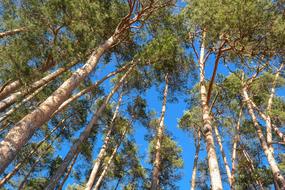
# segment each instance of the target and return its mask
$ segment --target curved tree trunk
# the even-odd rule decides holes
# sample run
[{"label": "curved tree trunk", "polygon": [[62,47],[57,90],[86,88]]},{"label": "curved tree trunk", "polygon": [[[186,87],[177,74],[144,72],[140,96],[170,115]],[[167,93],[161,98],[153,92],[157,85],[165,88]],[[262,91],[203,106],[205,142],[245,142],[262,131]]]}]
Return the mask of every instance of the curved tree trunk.
[{"label": "curved tree trunk", "polygon": [[219,133],[218,129],[215,125],[214,127],[214,131],[216,135],[217,140],[222,156],[226,171],[228,179],[229,185],[232,186],[232,177],[231,172],[226,156],[225,151],[224,151],[222,142],[221,137]]},{"label": "curved tree trunk", "polygon": [[231,175],[232,177],[231,182],[232,180],[231,189],[235,190],[233,189],[235,189],[235,175],[236,169],[237,153],[237,146],[240,139],[239,134],[241,122],[242,116],[242,107],[241,105],[239,113],[238,120],[235,131],[235,135],[233,144],[231,160],[232,162],[232,168]]},{"label": "curved tree trunk", "polygon": [[247,88],[245,85],[242,90],[244,101],[246,102],[249,113],[252,119],[252,121],[257,132],[257,136],[258,136],[261,146],[267,158],[267,160],[273,173],[274,178],[276,179],[282,188],[283,189],[285,189],[285,180],[281,174],[277,164],[273,155],[269,148],[265,138],[262,131],[261,127],[260,127],[254,112],[253,107],[249,100],[249,97],[247,92]]},{"label": "curved tree trunk", "polygon": [[27,115],[12,128],[8,133],[4,139],[0,144],[0,172],[1,174],[4,170],[11,162],[14,158],[16,154],[28,141],[32,136],[36,130],[49,120],[53,112],[57,110],[60,105],[69,97],[74,89],[80,84],[82,80],[86,78],[89,74],[97,65],[99,60],[103,54],[108,50],[117,42],[117,38],[115,36],[111,36],[106,42],[99,46],[97,50],[93,52],[89,59],[83,67],[79,69],[67,80],[48,98],[36,109],[34,111]]},{"label": "curved tree trunk", "polygon": [[195,150],[196,148],[195,153],[194,162],[192,171],[191,184],[191,188],[189,189],[194,190],[195,190],[196,182],[196,178],[198,163],[199,156],[201,136],[201,132],[199,130],[197,134],[197,140],[196,138],[197,142],[195,144]]},{"label": "curved tree trunk", "polygon": [[77,153],[76,154],[71,164],[68,169],[66,174],[63,179],[60,185],[57,189],[60,190],[62,190],[63,187],[71,172],[75,163],[76,163],[77,158],[79,154],[79,152]]},{"label": "curved tree trunk", "polygon": [[201,101],[203,116],[203,128],[202,130],[205,137],[206,147],[207,152],[209,169],[212,188],[214,190],[219,190],[223,189],[222,184],[218,162],[216,154],[215,149],[214,141],[212,131],[212,127],[211,123],[212,123],[209,111],[209,107],[207,104],[207,93],[206,89],[205,72],[205,63],[204,59],[205,51],[205,38],[206,34],[207,33],[203,32],[203,36],[201,48],[199,61],[200,73],[200,87]]},{"label": "curved tree trunk", "polygon": [[168,72],[165,76],[165,85],[163,97],[162,107],[161,114],[159,122],[159,125],[157,129],[156,139],[155,154],[155,158],[153,166],[152,176],[151,187],[150,189],[153,190],[158,190],[159,188],[159,178],[161,162],[161,145],[164,134],[164,120],[165,116],[167,99],[168,91]]},{"label": "curved tree trunk", "polygon": [[92,129],[96,124],[102,113],[112,97],[117,90],[118,90],[134,68],[135,64],[133,64],[129,69],[121,78],[119,81],[105,99],[101,106],[99,107],[86,127],[81,133],[79,139],[74,143],[65,157],[62,163],[50,180],[48,186],[44,189],[49,190],[53,190],[61,177],[73,158],[75,153],[78,151],[80,151],[80,147],[83,142],[87,140],[90,134]]},{"label": "curved tree trunk", "polygon": [[122,100],[123,93],[121,91],[116,108],[110,123],[108,127],[109,129],[105,137],[104,142],[102,146],[95,162],[91,173],[89,177],[88,182],[87,182],[85,190],[91,190],[92,186],[93,187],[99,168],[101,163],[104,157],[105,156],[109,141],[110,141],[110,136],[113,130],[113,128],[114,122],[117,117],[119,112],[119,108]]},{"label": "curved tree trunk", "polygon": [[[110,165],[113,160],[113,159],[117,152],[119,147],[120,147],[121,143],[123,140],[127,131],[127,128],[126,128],[123,133],[121,138],[117,145],[115,147],[109,159],[108,160],[108,161],[104,167],[102,172],[95,185],[93,189],[94,190],[98,190],[101,185],[102,182],[108,170]],[[86,190],[89,188],[84,189]]]}]

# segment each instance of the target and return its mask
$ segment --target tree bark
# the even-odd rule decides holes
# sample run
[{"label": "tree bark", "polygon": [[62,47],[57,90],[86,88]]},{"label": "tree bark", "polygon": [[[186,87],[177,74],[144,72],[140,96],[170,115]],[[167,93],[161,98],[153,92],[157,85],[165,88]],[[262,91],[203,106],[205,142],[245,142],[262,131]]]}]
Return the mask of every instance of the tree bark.
[{"label": "tree bark", "polygon": [[235,189],[235,175],[236,169],[237,153],[237,145],[240,139],[239,134],[241,122],[243,110],[242,112],[242,107],[241,105],[239,113],[238,120],[235,131],[235,135],[233,144],[231,160],[232,162],[232,168],[231,175],[232,177],[231,182],[232,180],[231,189],[235,190],[233,189]]},{"label": "tree bark", "polygon": [[87,182],[85,190],[91,190],[92,186],[93,187],[99,168],[101,163],[104,157],[105,156],[109,141],[110,141],[110,136],[113,130],[113,128],[114,122],[117,117],[119,112],[119,108],[122,100],[123,93],[121,91],[116,108],[110,123],[108,127],[109,128],[104,140],[104,142],[102,146],[95,162],[91,173],[89,177],[88,182]]},{"label": "tree bark", "polygon": [[191,181],[191,188],[189,189],[194,190],[195,190],[196,182],[196,178],[198,163],[199,155],[201,139],[201,134],[200,129],[197,134],[197,143],[195,143],[195,154],[193,167]]},{"label": "tree bark", "polygon": [[62,124],[66,119],[66,118],[62,120],[52,129],[53,130],[49,133],[51,134],[46,135],[44,139],[37,144],[35,148],[33,148],[33,150],[29,153],[27,157],[26,157],[13,168],[13,170],[2,179],[1,179],[0,183],[0,187],[4,185],[7,181],[11,179],[11,177],[13,177],[25,163],[27,159],[31,157],[39,148],[57,129],[62,126]]},{"label": "tree bark", "polygon": [[20,80],[15,80],[17,81],[14,81],[10,83],[9,82],[5,84],[5,85],[1,87],[0,94],[0,100],[2,100],[12,93],[16,90],[21,86]]},{"label": "tree bark", "polygon": [[216,154],[215,149],[214,141],[212,131],[212,127],[211,123],[212,123],[209,111],[209,107],[207,103],[207,96],[205,76],[204,74],[205,72],[205,63],[204,59],[205,51],[205,38],[206,34],[207,33],[203,32],[202,42],[200,56],[199,60],[200,74],[200,87],[201,101],[203,116],[203,135],[205,136],[206,146],[210,176],[212,188],[214,190],[219,190],[223,189],[222,184],[218,162]]},{"label": "tree bark", "polygon": [[101,45],[99,46],[97,50],[93,52],[89,59],[83,67],[79,69],[67,80],[48,98],[36,109],[34,111],[27,115],[12,128],[8,133],[4,139],[0,144],[0,172],[1,174],[4,170],[11,162],[14,158],[16,154],[28,141],[32,136],[36,130],[49,120],[53,112],[57,110],[60,105],[69,97],[74,89],[79,85],[82,80],[86,78],[93,69],[97,66],[98,62],[102,55],[114,45],[117,41],[116,35],[113,35]]},{"label": "tree bark", "polygon": [[11,36],[17,34],[21,32],[23,32],[27,30],[25,27],[21,27],[23,28],[19,28],[3,32],[0,32],[0,39],[6,37]]},{"label": "tree bark", "polygon": [[2,112],[7,108],[16,102],[16,101],[33,92],[39,88],[45,85],[46,85],[55,79],[63,73],[70,69],[71,67],[77,63],[77,61],[73,61],[69,66],[61,68],[56,71],[52,73],[33,83],[31,86],[27,87],[27,89],[23,89],[18,92],[16,92],[12,94],[0,102],[0,112]]},{"label": "tree bark", "polygon": [[68,169],[66,174],[63,179],[60,185],[57,189],[60,190],[62,190],[63,187],[71,172],[75,163],[76,163],[77,158],[79,154],[79,151],[75,156],[71,164]]},{"label": "tree bark", "polygon": [[[121,143],[123,140],[127,131],[127,127],[124,131],[120,140],[114,149],[109,159],[108,160],[108,161],[104,167],[102,172],[95,185],[93,190],[98,190],[101,185],[102,182],[108,170],[110,165],[113,160],[113,159],[117,152],[119,147],[120,147]],[[89,188],[84,189],[86,190]]]},{"label": "tree bark", "polygon": [[214,127],[214,131],[216,135],[217,140],[222,156],[226,171],[228,179],[228,181],[230,185],[231,187],[232,185],[232,177],[230,168],[227,160],[226,155],[224,151],[222,142],[221,137],[219,133],[218,129],[215,125]]},{"label": "tree bark", "polygon": [[252,104],[249,101],[249,97],[247,92],[247,88],[245,85],[242,90],[244,101],[246,102],[248,110],[253,122],[255,128],[257,132],[258,137],[261,144],[261,146],[267,158],[267,160],[270,166],[273,173],[273,175],[276,180],[281,185],[282,189],[285,189],[285,180],[281,174],[277,164],[273,155],[271,151],[270,151],[265,138],[262,131],[261,127],[260,127],[254,112]]},{"label": "tree bark", "polygon": [[48,83],[44,85],[39,88],[35,91],[20,102],[15,105],[15,106],[6,112],[2,115],[1,115],[0,119],[0,123],[7,118],[12,114],[19,108],[24,104],[31,100],[32,99],[40,92],[48,85]]},{"label": "tree bark", "polygon": [[158,190],[159,188],[159,176],[161,168],[161,145],[164,134],[164,120],[165,116],[167,99],[168,91],[168,72],[165,76],[165,86],[164,90],[162,107],[161,114],[159,122],[159,125],[157,129],[156,140],[155,153],[155,157],[153,169],[152,173],[151,190]]},{"label": "tree bark", "polygon": [[93,85],[79,92],[68,99],[62,103],[56,111],[52,114],[51,118],[61,111],[68,105],[72,102],[74,101],[83,95],[89,92],[94,89],[95,89],[99,86],[106,80],[115,75],[122,72],[128,68],[126,67],[130,65],[126,65],[119,69],[110,73],[104,77],[100,80],[98,81]]},{"label": "tree bark", "polygon": [[114,94],[120,87],[125,80],[129,75],[133,69],[135,65],[134,63],[133,65],[131,65],[127,72],[123,75],[119,81],[105,99],[103,103],[93,116],[92,118],[86,127],[82,132],[80,135],[79,139],[74,143],[65,157],[61,165],[57,170],[50,180],[48,186],[44,189],[49,190],[53,190],[66,169],[77,151],[80,151],[80,146],[81,146],[83,142],[87,140],[90,134],[92,129],[97,123],[100,116]]},{"label": "tree bark", "polygon": [[279,78],[280,72],[282,69],[284,65],[285,64],[281,64],[281,65],[276,74],[272,85],[270,96],[268,100],[266,112],[267,113],[266,122],[266,137],[269,148],[269,149],[272,153],[274,156],[274,150],[272,142],[272,124],[270,114],[271,116],[271,111],[273,100],[273,98],[275,94],[275,90],[278,78]]}]

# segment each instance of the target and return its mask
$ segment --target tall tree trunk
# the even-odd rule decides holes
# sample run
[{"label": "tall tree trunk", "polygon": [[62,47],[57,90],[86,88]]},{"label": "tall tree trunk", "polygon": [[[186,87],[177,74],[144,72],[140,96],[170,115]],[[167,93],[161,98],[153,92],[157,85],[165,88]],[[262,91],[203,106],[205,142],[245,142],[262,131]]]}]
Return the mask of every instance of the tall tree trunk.
[{"label": "tall tree trunk", "polygon": [[121,68],[117,70],[110,73],[104,77],[100,80],[95,83],[95,84],[88,87],[74,95],[62,103],[56,111],[52,114],[51,118],[58,113],[63,110],[66,106],[88,92],[89,92],[94,89],[95,89],[101,85],[104,81],[115,75],[124,71],[128,68],[129,65],[126,65]]},{"label": "tall tree trunk", "polygon": [[11,36],[17,34],[21,32],[23,32],[27,30],[25,27],[21,27],[23,28],[19,28],[3,32],[0,32],[0,39],[6,37]]},{"label": "tall tree trunk", "polygon": [[123,92],[120,93],[120,94],[116,108],[110,123],[108,127],[109,128],[104,140],[104,142],[102,146],[95,162],[91,173],[89,177],[88,182],[87,182],[85,190],[91,190],[95,181],[97,174],[98,171],[101,163],[106,153],[107,148],[110,140],[110,136],[113,130],[113,128],[114,122],[117,117],[119,112],[119,108],[122,100]]},{"label": "tall tree trunk", "polygon": [[159,186],[159,179],[161,163],[161,145],[164,134],[164,120],[165,116],[167,99],[168,91],[168,72],[165,76],[165,85],[163,97],[162,107],[161,114],[159,122],[159,125],[157,129],[156,139],[155,154],[155,158],[153,166],[152,176],[151,187],[150,189],[153,190],[158,190]]},{"label": "tall tree trunk", "polygon": [[76,154],[71,164],[68,169],[66,174],[63,179],[60,185],[57,189],[60,190],[62,190],[63,187],[71,172],[75,163],[76,163],[77,158],[79,154],[79,152],[77,153]]},{"label": "tall tree trunk", "polygon": [[226,171],[230,187],[231,185],[232,187],[232,177],[231,172],[226,156],[225,151],[224,151],[222,142],[221,137],[219,133],[218,129],[215,125],[214,127],[214,131],[216,135],[217,140],[222,156]]},{"label": "tall tree trunk", "polygon": [[205,62],[204,58],[205,52],[205,40],[206,34],[207,33],[203,32],[202,42],[200,56],[199,60],[200,74],[200,87],[201,101],[203,116],[203,134],[205,137],[209,169],[212,188],[214,190],[219,190],[223,189],[222,184],[218,162],[216,154],[215,149],[214,141],[212,131],[212,127],[211,123],[212,123],[209,111],[209,107],[207,103],[207,93],[206,89],[205,72]]},{"label": "tall tree trunk", "polygon": [[61,177],[73,158],[75,153],[80,150],[80,146],[81,146],[83,142],[87,140],[90,134],[92,129],[96,124],[103,111],[116,91],[120,88],[122,84],[129,75],[133,69],[135,65],[134,63],[133,65],[131,65],[128,71],[123,75],[119,81],[108,95],[104,100],[104,101],[100,107],[93,116],[92,118],[86,127],[82,132],[80,135],[79,139],[74,143],[65,157],[62,163],[50,180],[48,186],[44,189],[49,190],[53,190]]},{"label": "tall tree trunk", "polygon": [[0,173],[2,173],[15,157],[16,153],[25,145],[32,136],[36,130],[49,120],[53,112],[57,110],[60,105],[70,96],[72,92],[89,74],[97,65],[99,60],[103,54],[113,46],[117,41],[117,35],[113,35],[101,45],[92,54],[84,66],[80,68],[67,80],[48,98],[36,109],[34,111],[27,115],[12,128],[8,133],[4,139],[0,144]]},{"label": "tall tree trunk", "polygon": [[[94,190],[98,190],[101,185],[102,182],[108,170],[110,165],[113,160],[113,159],[117,152],[119,147],[120,147],[121,143],[123,140],[127,131],[127,126],[123,133],[121,138],[117,145],[115,147],[109,159],[108,160],[108,161],[104,167],[102,172],[97,181],[93,189]],[[84,189],[86,190],[89,188]]]},{"label": "tall tree trunk", "polygon": [[266,137],[269,148],[269,149],[272,153],[274,156],[274,150],[272,142],[272,126],[271,119],[270,114],[271,116],[271,111],[273,100],[273,98],[275,94],[275,90],[278,78],[279,78],[280,72],[284,66],[283,62],[275,75],[275,77],[272,86],[270,96],[268,100],[266,112],[267,115],[266,120]]},{"label": "tall tree trunk", "polygon": [[49,83],[68,70],[77,63],[77,61],[73,61],[69,66],[61,68],[50,74],[35,82],[26,89],[23,89],[18,92],[16,92],[12,94],[0,102],[0,112],[2,112],[7,108],[13,104],[18,100],[31,93],[32,93],[39,88],[45,85],[47,85],[47,83]]},{"label": "tall tree trunk", "polygon": [[255,128],[257,132],[258,137],[262,148],[267,158],[267,160],[270,166],[273,173],[274,178],[276,179],[283,189],[285,189],[285,180],[281,174],[277,164],[273,155],[271,151],[270,151],[265,138],[262,131],[261,127],[260,127],[254,112],[252,104],[249,101],[249,97],[247,92],[247,88],[245,85],[242,90],[244,101],[246,102],[248,110],[253,122]]},{"label": "tall tree trunk", "polygon": [[242,116],[243,110],[242,112],[242,107],[241,105],[238,117],[238,120],[235,131],[235,135],[233,144],[231,160],[232,162],[232,168],[231,175],[232,177],[231,182],[232,180],[231,189],[235,190],[233,189],[235,189],[235,175],[236,169],[237,153],[237,146],[240,138],[239,135],[240,128]]},{"label": "tall tree trunk", "polygon": [[[46,135],[44,139],[37,144],[35,148],[33,148],[33,150],[20,162],[15,166],[11,172],[6,175],[3,179],[1,179],[0,183],[0,187],[2,186],[16,174],[26,162],[40,147],[58,128],[62,126],[62,125],[66,119],[66,118],[62,120],[51,130],[50,134]],[[57,138],[60,136],[58,135],[56,138]]]},{"label": "tall tree trunk", "polygon": [[17,81],[9,82],[8,82],[1,87],[0,94],[0,100],[2,100],[12,93],[16,90],[21,86],[20,80],[15,80]]},{"label": "tall tree trunk", "polygon": [[197,135],[197,137],[195,145],[195,150],[196,148],[195,153],[194,162],[192,171],[191,184],[191,188],[189,189],[194,190],[195,190],[196,182],[196,178],[198,163],[200,148],[201,134],[200,130],[198,130]]}]

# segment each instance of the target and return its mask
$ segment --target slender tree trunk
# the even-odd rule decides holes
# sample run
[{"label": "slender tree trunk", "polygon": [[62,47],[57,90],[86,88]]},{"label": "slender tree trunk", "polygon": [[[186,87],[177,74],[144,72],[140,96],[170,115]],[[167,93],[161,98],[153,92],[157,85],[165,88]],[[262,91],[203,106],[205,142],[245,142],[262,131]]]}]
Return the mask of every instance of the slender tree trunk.
[{"label": "slender tree trunk", "polygon": [[270,151],[265,138],[262,131],[261,127],[260,127],[254,112],[252,104],[249,101],[249,97],[247,92],[247,88],[245,85],[242,90],[244,101],[246,102],[249,113],[251,117],[259,139],[261,144],[261,146],[267,158],[267,160],[270,166],[273,173],[274,178],[276,179],[283,189],[285,189],[285,180],[281,174],[277,164],[273,155],[271,151]]},{"label": "slender tree trunk", "polygon": [[55,79],[63,73],[70,69],[71,67],[77,63],[77,61],[73,61],[69,66],[62,68],[61,68],[54,72],[35,82],[26,89],[21,90],[12,94],[0,102],[0,112],[2,112],[7,108],[16,102],[16,101],[33,92],[39,88],[45,85],[46,85]]},{"label": "slender tree trunk", "polygon": [[[281,140],[281,142],[282,140],[284,144],[285,142],[285,136],[279,129],[275,124],[271,123],[271,125],[272,129],[275,133]],[[253,108],[258,111],[259,115],[263,118],[262,119],[266,121],[267,117],[267,115],[260,110],[254,102],[250,99],[249,100],[249,101]]]},{"label": "slender tree trunk", "polygon": [[34,111],[27,115],[12,128],[8,133],[4,139],[0,144],[0,173],[2,173],[15,157],[16,153],[24,146],[33,135],[36,130],[49,120],[54,111],[56,111],[61,104],[69,97],[74,89],[79,85],[82,80],[86,78],[93,69],[97,66],[98,62],[102,55],[114,45],[117,41],[117,35],[113,35],[101,45],[99,46],[97,50],[93,52],[89,59],[83,67],[79,69],[67,80],[48,98],[36,109]]},{"label": "slender tree trunk", "polygon": [[3,32],[0,32],[0,39],[6,37],[11,36],[17,34],[21,32],[23,32],[27,30],[25,27],[20,28],[16,29],[15,29]]},{"label": "slender tree trunk", "polygon": [[120,177],[117,182],[115,187],[114,190],[117,190],[119,186],[122,179],[122,177]]},{"label": "slender tree trunk", "polygon": [[231,182],[232,180],[231,189],[234,190],[235,188],[235,175],[236,169],[237,153],[237,145],[239,141],[240,138],[239,135],[240,128],[242,116],[243,110],[242,112],[242,107],[241,105],[239,113],[238,120],[235,131],[235,135],[233,144],[231,160],[232,162],[232,168],[231,175],[232,177]]},{"label": "slender tree trunk", "polygon": [[[119,147],[120,147],[121,143],[123,140],[127,131],[127,128],[126,128],[123,133],[121,138],[117,145],[115,147],[109,159],[108,160],[108,161],[104,167],[102,172],[95,185],[93,189],[94,190],[98,190],[101,185],[102,182],[108,170],[110,165],[113,160],[113,159],[117,152]],[[86,190],[89,188],[84,189]]]},{"label": "slender tree trunk", "polygon": [[39,88],[34,92],[20,102],[18,103],[12,108],[3,114],[0,118],[0,122],[1,122],[7,118],[11,115],[20,107],[24,104],[31,100],[33,98],[40,92],[48,85],[48,83]]},{"label": "slender tree trunk", "polygon": [[215,149],[214,141],[212,131],[212,127],[211,123],[212,123],[209,111],[209,107],[207,104],[207,96],[205,76],[204,77],[205,69],[205,63],[204,59],[205,51],[205,37],[206,33],[204,32],[203,31],[203,36],[201,49],[199,61],[200,71],[200,87],[201,101],[203,116],[203,133],[205,137],[209,169],[212,188],[214,190],[219,190],[223,189],[222,184],[218,162],[216,154]]},{"label": "slender tree trunk", "polygon": [[126,65],[119,69],[110,73],[104,77],[100,80],[98,81],[93,85],[89,87],[88,87],[74,95],[62,103],[56,111],[52,114],[51,118],[58,113],[63,110],[66,106],[88,92],[89,92],[94,89],[95,89],[99,86],[106,80],[113,76],[126,70],[128,65]]},{"label": "slender tree trunk", "polygon": [[222,156],[226,171],[228,179],[230,186],[232,186],[232,177],[231,172],[226,156],[225,151],[224,151],[222,142],[221,137],[219,133],[218,129],[215,125],[214,127],[214,131],[216,135],[217,140]]},{"label": "slender tree trunk", "polygon": [[272,85],[270,96],[268,100],[266,112],[267,115],[266,120],[266,137],[269,148],[269,149],[273,154],[274,156],[274,150],[272,142],[272,128],[271,117],[270,117],[273,100],[273,96],[274,98],[275,92],[276,84],[280,74],[280,72],[282,69],[284,65],[285,64],[281,64],[281,65],[276,74]]},{"label": "slender tree trunk", "polygon": [[80,151],[80,147],[83,142],[87,140],[90,134],[92,129],[96,124],[103,111],[116,91],[117,91],[125,80],[129,75],[133,69],[135,65],[134,63],[128,70],[121,78],[119,81],[108,95],[104,100],[104,101],[100,107],[93,116],[89,123],[80,135],[79,139],[74,143],[65,157],[62,163],[50,180],[48,186],[44,189],[49,190],[53,190],[61,177],[73,158],[75,153],[78,151]]},{"label": "slender tree trunk", "polygon": [[201,139],[201,134],[200,130],[198,130],[197,137],[197,143],[195,143],[195,154],[193,167],[191,181],[191,190],[195,190],[196,181],[196,177],[198,164],[199,155]]},{"label": "slender tree trunk", "polygon": [[76,163],[77,158],[79,154],[79,152],[77,153],[76,154],[71,164],[68,169],[66,174],[63,179],[60,185],[57,189],[60,190],[62,190],[63,187],[71,172],[75,163]]},{"label": "slender tree trunk", "polygon": [[89,177],[88,182],[87,182],[85,190],[91,190],[91,188],[92,188],[96,178],[100,165],[106,153],[107,148],[110,140],[110,136],[113,130],[113,128],[114,122],[117,117],[119,112],[119,108],[122,100],[123,93],[121,91],[116,108],[110,123],[108,127],[109,128],[104,140],[104,142],[102,146],[95,162],[91,173]]},{"label": "slender tree trunk", "polygon": [[[33,150],[20,162],[13,168],[13,170],[2,179],[1,179],[0,183],[0,187],[2,186],[16,174],[19,170],[26,162],[26,160],[32,156],[48,138],[60,127],[61,127],[64,122],[67,118],[65,118],[59,122],[51,131],[50,134],[46,135],[44,139],[37,144],[35,148],[33,148]],[[59,137],[59,135],[55,138],[55,139]]]},{"label": "slender tree trunk", "polygon": [[28,179],[30,175],[34,170],[37,164],[38,164],[42,157],[39,157],[33,164],[29,171],[26,175],[21,183],[18,188],[19,190],[24,189],[25,186],[28,181]]},{"label": "slender tree trunk", "polygon": [[168,91],[168,72],[165,76],[165,85],[163,97],[162,107],[161,114],[159,122],[159,125],[157,129],[156,139],[155,154],[155,159],[154,161],[152,175],[151,190],[158,190],[159,186],[159,176],[161,168],[161,144],[163,139],[164,133],[164,120],[165,116],[167,99]]}]

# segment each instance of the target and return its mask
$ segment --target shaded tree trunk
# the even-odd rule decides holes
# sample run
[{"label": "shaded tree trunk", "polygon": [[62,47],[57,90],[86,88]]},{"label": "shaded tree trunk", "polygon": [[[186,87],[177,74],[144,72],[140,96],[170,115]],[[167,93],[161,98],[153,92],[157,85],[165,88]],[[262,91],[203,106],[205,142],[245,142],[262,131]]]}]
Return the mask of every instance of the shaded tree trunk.
[{"label": "shaded tree trunk", "polygon": [[61,177],[73,158],[75,153],[78,151],[80,151],[80,147],[83,142],[87,140],[90,134],[92,129],[97,123],[103,111],[116,91],[120,88],[122,84],[126,79],[134,68],[135,64],[133,64],[128,70],[121,78],[119,81],[108,95],[104,100],[102,104],[98,109],[88,124],[85,128],[80,135],[79,139],[74,143],[65,157],[62,163],[50,180],[48,186],[44,189],[49,190],[53,190]]},{"label": "shaded tree trunk", "polygon": [[195,150],[196,148],[195,153],[194,162],[192,171],[191,184],[191,188],[189,189],[194,190],[195,190],[196,182],[196,178],[198,163],[200,148],[201,134],[200,129],[197,134],[197,137],[195,145]]},{"label": "shaded tree trunk", "polygon": [[209,111],[209,107],[207,103],[207,93],[206,89],[205,72],[205,55],[205,38],[206,34],[207,33],[203,32],[203,36],[200,55],[199,61],[200,73],[200,87],[201,101],[203,117],[203,128],[202,130],[205,137],[206,147],[207,152],[209,169],[212,188],[214,190],[219,190],[223,189],[222,184],[218,162],[216,154],[215,149],[214,141],[212,131],[212,127],[211,123],[212,123]]},{"label": "shaded tree trunk", "polygon": [[63,187],[71,172],[75,163],[76,163],[77,158],[79,154],[79,152],[77,153],[76,154],[71,164],[68,169],[66,174],[63,179],[60,185],[57,189],[60,190],[62,190]]},{"label": "shaded tree trunk", "polygon": [[[109,159],[108,160],[108,161],[104,167],[102,172],[97,181],[93,189],[94,190],[98,190],[101,185],[102,182],[108,170],[110,165],[113,160],[113,159],[117,152],[119,147],[120,147],[121,143],[123,140],[127,131],[127,128],[126,128],[123,133],[121,138],[117,145],[115,147]],[[84,189],[86,190],[89,188]]]},{"label": "shaded tree trunk", "polygon": [[20,80],[15,80],[17,81],[10,82],[12,83],[8,82],[1,87],[0,94],[0,100],[2,100],[12,93],[16,90],[21,86]]},{"label": "shaded tree trunk", "polygon": [[267,160],[273,173],[273,175],[276,180],[281,185],[282,189],[285,189],[285,180],[281,174],[277,164],[273,155],[271,151],[270,151],[265,138],[262,131],[261,127],[260,127],[254,112],[252,104],[249,101],[249,97],[247,92],[247,88],[245,85],[242,90],[244,101],[246,102],[248,110],[255,128],[257,132],[257,135],[259,139],[261,146],[267,158]]},{"label": "shaded tree trunk", "polygon": [[104,142],[102,146],[95,162],[91,173],[89,177],[88,182],[87,182],[85,190],[91,190],[92,186],[93,187],[99,168],[101,163],[106,153],[107,148],[110,140],[110,136],[113,130],[113,128],[114,122],[117,117],[119,112],[119,108],[122,100],[123,92],[120,93],[120,94],[116,108],[110,123],[108,127],[109,128],[104,140]]},{"label": "shaded tree trunk", "polygon": [[161,114],[159,122],[159,125],[157,129],[156,139],[155,154],[155,158],[153,166],[152,176],[151,187],[150,189],[153,190],[158,190],[159,186],[159,178],[161,162],[161,145],[164,134],[164,120],[166,109],[167,98],[168,92],[168,72],[165,76],[165,86],[164,90],[162,107]]},{"label": "shaded tree trunk", "polygon": [[226,156],[225,151],[224,151],[222,142],[221,137],[219,133],[218,129],[215,125],[214,127],[214,131],[216,135],[217,140],[222,156],[226,171],[228,179],[229,184],[230,184],[231,187],[232,185],[232,177],[231,172]]}]

